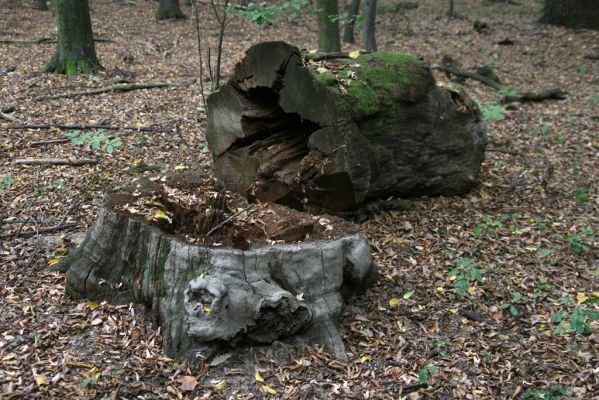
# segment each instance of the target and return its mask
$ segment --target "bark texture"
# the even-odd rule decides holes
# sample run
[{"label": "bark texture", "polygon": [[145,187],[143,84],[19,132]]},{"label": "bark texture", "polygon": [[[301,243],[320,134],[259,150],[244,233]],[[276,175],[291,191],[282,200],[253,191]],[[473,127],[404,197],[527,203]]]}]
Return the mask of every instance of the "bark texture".
[{"label": "bark texture", "polygon": [[334,21],[329,17],[338,15],[338,0],[317,0],[317,6],[320,11],[318,13],[318,41],[319,51],[324,52],[338,52],[341,50],[339,25],[338,21]]},{"label": "bark texture", "polygon": [[[350,233],[325,240],[294,244],[260,245],[244,250],[234,248],[202,246],[190,243],[162,228],[184,224],[194,224],[195,237],[200,237],[220,220],[203,218],[201,229],[192,221],[207,214],[204,209],[194,215],[188,210],[179,217],[167,210],[173,210],[172,200],[158,200],[156,182],[141,181],[126,194],[114,194],[107,196],[96,222],[81,245],[64,260],[61,266],[66,272],[68,293],[74,296],[123,303],[143,304],[162,331],[166,353],[170,356],[185,359],[197,359],[197,353],[211,348],[270,343],[277,339],[294,336],[303,341],[320,343],[341,360],[346,358],[344,346],[338,331],[338,321],[344,302],[363,291],[376,275],[376,267],[372,260],[368,243],[361,235]],[[119,210],[125,203],[130,204],[149,194],[153,203],[163,201],[167,211],[173,217],[172,224],[151,222]],[[180,192],[195,181],[187,179],[185,185],[169,184],[168,193]],[[301,214],[310,222],[313,216]]]},{"label": "bark texture", "polygon": [[158,20],[171,19],[182,19],[186,17],[181,10],[179,0],[160,0],[159,6],[155,14],[155,18]]},{"label": "bark texture", "polygon": [[347,17],[349,22],[345,25],[343,42],[347,43],[355,43],[354,31],[356,20],[359,15],[360,4],[361,0],[352,0],[350,5],[348,9],[348,15]]},{"label": "bark texture", "polygon": [[363,55],[356,59],[337,60],[338,75],[328,71],[315,71],[305,66],[298,49],[283,42],[268,42],[250,48],[227,84],[208,98],[208,120],[207,141],[214,157],[214,173],[228,188],[261,201],[277,202],[299,209],[324,208],[330,210],[351,209],[370,199],[392,196],[445,195],[466,193],[476,185],[486,143],[486,126],[475,103],[461,90],[437,87],[428,65],[413,56],[395,53],[378,53]]},{"label": "bark texture", "polygon": [[66,74],[68,76],[73,76],[82,73],[87,73],[102,68],[97,58],[92,31],[88,0],[56,0],[56,11],[58,43],[56,52],[50,61],[44,68],[44,72],[54,72]]},{"label": "bark texture", "polygon": [[35,8],[42,11],[46,11],[49,9],[46,0],[35,0],[34,3],[34,8]]},{"label": "bark texture", "polygon": [[567,26],[571,28],[582,29],[580,28],[599,30],[599,1],[595,0],[545,0],[543,14],[540,22],[544,23]]},{"label": "bark texture", "polygon": [[377,51],[376,36],[376,22],[377,0],[365,0],[364,24],[363,29],[363,45],[366,51]]}]

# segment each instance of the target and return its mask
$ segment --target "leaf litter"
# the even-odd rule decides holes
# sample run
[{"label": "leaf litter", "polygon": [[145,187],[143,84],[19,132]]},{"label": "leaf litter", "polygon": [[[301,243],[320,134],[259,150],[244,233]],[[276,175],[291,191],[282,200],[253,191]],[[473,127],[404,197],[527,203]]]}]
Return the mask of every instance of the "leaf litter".
[{"label": "leaf litter", "polygon": [[[377,285],[346,309],[341,324],[350,362],[340,364],[317,345],[291,351],[283,343],[248,350],[252,363],[224,354],[219,365],[190,366],[163,355],[159,328],[151,327],[138,305],[115,305],[71,298],[65,294],[64,275],[48,268],[80,242],[99,209],[104,191],[123,187],[150,165],[164,170],[210,168],[210,159],[204,137],[206,119],[197,85],[36,102],[37,97],[105,86],[125,81],[182,80],[198,76],[197,49],[189,21],[153,21],[154,4],[143,2],[92,2],[92,17],[95,36],[113,40],[97,44],[98,55],[106,70],[71,81],[60,75],[38,74],[39,67],[51,57],[55,44],[2,45],[0,54],[6,66],[16,66],[13,72],[0,73],[1,109],[16,108],[10,115],[27,124],[93,124],[170,128],[169,132],[105,131],[104,143],[122,143],[108,152],[100,146],[65,144],[30,146],[31,142],[65,138],[59,129],[0,130],[0,230],[3,235],[0,244],[0,398],[29,398],[375,398],[484,399],[507,398],[595,398],[597,390],[599,267],[598,120],[599,64],[586,57],[599,42],[599,32],[538,25],[539,2],[528,0],[500,5],[480,0],[455,8],[461,18],[447,20],[445,2],[420,0],[416,9],[381,3],[378,30],[379,49],[414,53],[435,65],[448,53],[468,69],[490,63],[507,86],[531,89],[555,82],[568,91],[568,99],[499,108],[503,119],[489,120],[490,147],[481,174],[481,186],[466,196],[413,199],[413,208],[383,214],[363,223],[381,272]],[[266,25],[260,29],[236,18],[229,24],[223,55],[225,75],[250,45],[262,40],[285,40],[308,49],[316,48],[313,16],[305,19]],[[1,35],[20,40],[49,36],[55,30],[52,14],[4,3],[0,4]],[[92,166],[16,166],[11,161],[23,157],[96,158],[100,163]],[[498,104],[498,94],[477,82],[463,83],[478,104]],[[41,228],[76,223],[77,229],[35,234]],[[490,28],[481,34],[472,29],[474,20],[485,21]],[[436,74],[440,84],[452,84],[444,74]],[[208,34],[210,43],[216,43],[216,34]]]}]

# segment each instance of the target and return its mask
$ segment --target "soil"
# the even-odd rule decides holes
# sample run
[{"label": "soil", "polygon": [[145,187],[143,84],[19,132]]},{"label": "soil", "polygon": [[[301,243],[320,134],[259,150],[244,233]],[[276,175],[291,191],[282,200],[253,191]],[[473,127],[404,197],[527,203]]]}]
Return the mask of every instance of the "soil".
[{"label": "soil", "polygon": [[[163,356],[160,329],[149,326],[137,305],[118,306],[66,297],[64,275],[50,270],[83,236],[95,219],[106,191],[128,185],[140,166],[153,165],[163,173],[175,170],[209,170],[211,162],[204,136],[206,121],[199,84],[51,100],[35,98],[125,82],[178,81],[198,76],[197,43],[190,20],[154,21],[155,2],[93,0],[91,5],[94,36],[110,40],[95,43],[104,70],[69,81],[61,75],[39,73],[41,66],[51,59],[56,43],[0,44],[0,110],[11,118],[27,124],[103,124],[166,128],[167,132],[105,131],[106,136],[123,140],[110,154],[103,148],[67,143],[31,147],[33,141],[65,138],[61,129],[3,130],[16,122],[0,119],[0,397],[6,399],[39,398],[155,399],[160,398],[306,398],[541,399],[597,398],[599,263],[597,236],[599,232],[599,66],[597,59],[599,32],[538,24],[541,1],[491,2],[484,0],[456,1],[457,18],[447,18],[447,1],[416,0],[417,8],[408,9],[400,3],[381,2],[377,27],[379,49],[412,53],[435,65],[449,54],[468,71],[489,63],[507,87],[523,92],[558,84],[568,93],[566,100],[501,106],[501,93],[470,79],[462,85],[487,110],[490,147],[483,168],[480,187],[463,197],[413,198],[411,209],[390,212],[362,223],[382,275],[374,287],[347,309],[341,324],[350,361],[339,364],[319,347],[302,347],[279,358],[279,347],[251,349],[249,363],[231,357],[218,365],[193,368]],[[299,20],[269,22],[260,28],[238,18],[231,19],[224,42],[223,71],[226,77],[249,46],[263,40],[285,40],[307,50],[316,49],[315,17],[308,15]],[[15,40],[54,38],[53,14],[32,9],[28,2],[0,1],[0,38]],[[25,157],[96,158],[98,165],[78,166],[16,166],[12,160]],[[217,24],[211,16],[205,28],[205,46],[216,46]],[[44,233],[41,229],[70,224],[77,228]],[[456,85],[437,70],[435,79],[443,85]],[[472,28],[484,21],[489,27],[479,33]],[[201,3],[201,15],[211,15],[209,5]],[[344,45],[345,51],[359,50],[359,45]],[[186,15],[191,13],[186,1],[181,4]]]}]

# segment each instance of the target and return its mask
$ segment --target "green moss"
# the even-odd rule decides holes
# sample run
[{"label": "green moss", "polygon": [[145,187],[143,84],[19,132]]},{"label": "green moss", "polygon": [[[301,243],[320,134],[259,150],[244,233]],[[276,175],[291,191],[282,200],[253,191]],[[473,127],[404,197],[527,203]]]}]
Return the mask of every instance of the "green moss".
[{"label": "green moss", "polygon": [[162,281],[165,269],[165,265],[170,251],[170,243],[165,241],[166,242],[161,242],[156,261],[156,266],[154,272],[153,278],[155,283],[158,283]]},{"label": "green moss", "polygon": [[349,102],[356,113],[362,117],[374,114],[379,111],[382,104],[387,104],[391,99],[393,92],[399,89],[406,89],[415,83],[415,68],[423,66],[424,62],[414,56],[401,53],[381,52],[359,56],[353,63],[360,66],[350,66],[350,71],[356,74],[357,80],[352,81],[348,88]]},{"label": "green moss", "polygon": [[337,84],[337,80],[336,76],[332,73],[328,71],[321,73],[315,73],[315,78],[320,82],[326,86],[333,86]]}]

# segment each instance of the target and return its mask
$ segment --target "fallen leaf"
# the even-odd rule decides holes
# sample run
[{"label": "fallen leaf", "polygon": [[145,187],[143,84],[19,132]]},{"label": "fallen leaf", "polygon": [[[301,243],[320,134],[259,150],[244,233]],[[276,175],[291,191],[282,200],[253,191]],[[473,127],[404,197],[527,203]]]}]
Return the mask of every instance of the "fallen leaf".
[{"label": "fallen leaf", "polygon": [[389,306],[393,308],[397,306],[401,303],[401,299],[397,298],[391,298],[388,303],[389,303]]},{"label": "fallen leaf", "polygon": [[255,380],[258,382],[264,382],[264,378],[260,375],[260,373],[256,371],[255,376]]},{"label": "fallen leaf", "polygon": [[180,389],[183,391],[193,391],[197,385],[198,383],[197,379],[195,377],[186,375],[188,376],[183,376],[177,379],[177,382],[181,383],[180,384]]},{"label": "fallen leaf", "polygon": [[353,59],[355,59],[359,57],[360,55],[361,54],[359,50],[355,50],[357,51],[353,51],[349,53],[349,57]]},{"label": "fallen leaf", "polygon": [[262,391],[271,394],[276,394],[277,392],[276,390],[267,385],[262,385],[261,387]]}]

